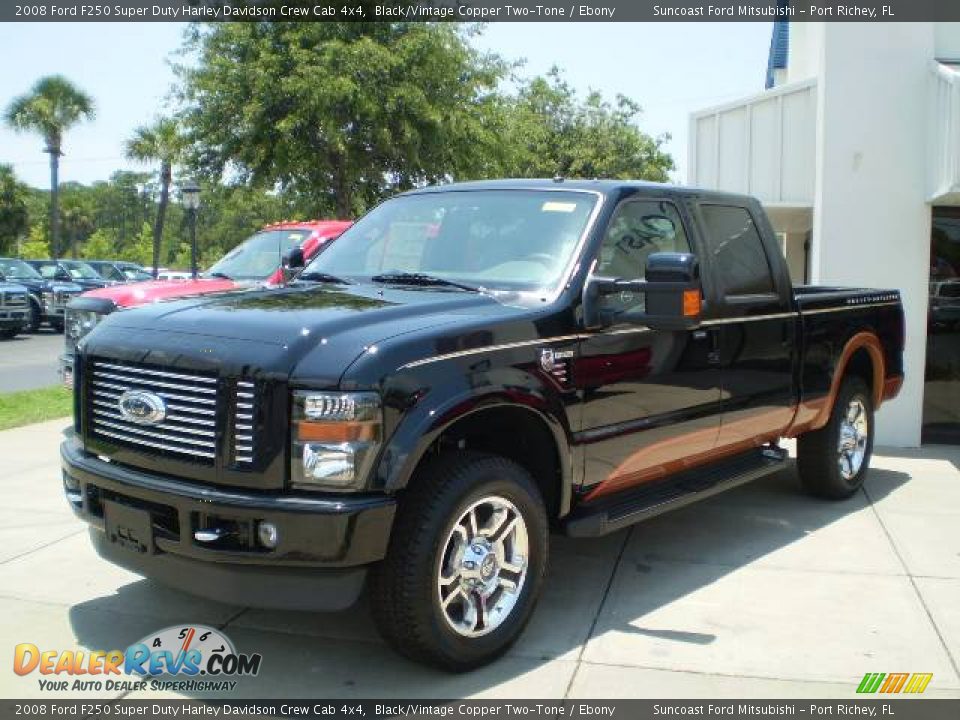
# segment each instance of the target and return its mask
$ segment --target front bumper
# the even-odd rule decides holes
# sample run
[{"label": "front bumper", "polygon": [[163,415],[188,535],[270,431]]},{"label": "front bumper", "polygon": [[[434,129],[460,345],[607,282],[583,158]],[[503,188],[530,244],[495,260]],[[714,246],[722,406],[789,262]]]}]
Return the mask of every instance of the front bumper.
[{"label": "front bumper", "polygon": [[[79,517],[89,523],[92,542],[99,555],[130,570],[189,593],[232,604],[254,607],[311,610],[338,610],[353,604],[362,589],[368,565],[384,557],[395,510],[395,500],[383,495],[355,497],[312,497],[301,494],[279,494],[218,488],[162,476],[104,461],[83,451],[75,437],[68,437],[61,446],[63,480],[68,502]],[[259,522],[273,522],[280,538],[276,547],[268,550],[258,543],[256,529]],[[206,542],[196,539],[195,532],[221,530],[220,538]]]}]

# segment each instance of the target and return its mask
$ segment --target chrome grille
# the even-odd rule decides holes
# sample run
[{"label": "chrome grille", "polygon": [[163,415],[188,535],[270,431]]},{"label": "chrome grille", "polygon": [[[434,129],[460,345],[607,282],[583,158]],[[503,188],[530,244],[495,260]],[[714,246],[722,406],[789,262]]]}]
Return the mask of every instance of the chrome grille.
[{"label": "chrome grille", "polygon": [[252,464],[255,454],[255,413],[257,400],[255,383],[251,381],[242,380],[237,382],[235,398],[235,407],[233,444],[234,462],[239,465]]},{"label": "chrome grille", "polygon": [[26,293],[20,292],[7,292],[5,293],[0,293],[0,305],[6,310],[23,310],[27,308],[28,301]]},{"label": "chrome grille", "polygon": [[[171,372],[138,365],[93,359],[89,411],[91,433],[116,443],[133,447],[142,452],[156,452],[181,456],[212,464],[216,456],[217,379],[214,375],[188,372]],[[124,392],[138,390],[154,393],[163,400],[167,414],[161,423],[152,425],[138,424],[125,417],[120,410],[119,401]]]},{"label": "chrome grille", "polygon": [[76,291],[60,290],[55,290],[53,294],[53,301],[55,306],[64,306],[70,302],[73,298],[78,296],[80,293]]}]

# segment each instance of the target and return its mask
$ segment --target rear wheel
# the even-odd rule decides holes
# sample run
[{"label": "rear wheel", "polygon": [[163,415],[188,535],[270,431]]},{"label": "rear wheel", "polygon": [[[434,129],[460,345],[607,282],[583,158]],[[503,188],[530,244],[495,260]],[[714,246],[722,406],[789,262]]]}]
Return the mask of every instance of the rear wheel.
[{"label": "rear wheel", "polygon": [[862,486],[869,464],[873,447],[873,406],[866,383],[860,377],[849,377],[842,382],[828,423],[819,430],[802,435],[798,442],[798,469],[801,481],[806,490],[817,496],[832,499],[843,499],[851,496]]},{"label": "rear wheel", "polygon": [[386,559],[373,572],[371,591],[374,618],[381,633],[397,651],[413,659],[448,670],[463,671],[488,663],[506,651],[521,633],[532,612],[544,578],[548,547],[548,526],[545,508],[536,483],[522,467],[501,457],[461,451],[428,461],[418,473],[400,503]]}]

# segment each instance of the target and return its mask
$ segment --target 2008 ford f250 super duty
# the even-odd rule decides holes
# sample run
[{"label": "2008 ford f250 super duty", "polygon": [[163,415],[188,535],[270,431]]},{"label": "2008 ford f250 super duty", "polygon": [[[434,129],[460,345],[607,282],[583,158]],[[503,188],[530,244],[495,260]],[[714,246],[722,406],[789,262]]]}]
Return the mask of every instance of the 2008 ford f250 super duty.
[{"label": "2008 ford f250 super duty", "polygon": [[351,604],[367,581],[376,625],[401,653],[450,669],[470,669],[499,655],[516,639],[530,616],[545,574],[549,528],[576,536],[599,535],[777,470],[789,462],[777,440],[798,436],[798,470],[803,486],[820,497],[844,498],[859,490],[870,460],[876,407],[898,393],[903,377],[904,320],[898,291],[792,286],[771,225],[757,201],[747,197],[644,183],[545,180],[457,184],[407,193],[379,205],[304,269],[291,286],[164,303],[109,316],[80,344],[75,377],[75,430],[62,445],[63,482],[68,502],[87,523],[97,551],[108,560],[196,594],[253,606],[334,609]]}]

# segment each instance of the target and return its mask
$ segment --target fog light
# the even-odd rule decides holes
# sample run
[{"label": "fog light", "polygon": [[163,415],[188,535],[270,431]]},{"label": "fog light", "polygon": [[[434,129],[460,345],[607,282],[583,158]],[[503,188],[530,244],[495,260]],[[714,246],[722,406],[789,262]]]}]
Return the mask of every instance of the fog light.
[{"label": "fog light", "polygon": [[261,544],[266,548],[273,549],[277,546],[279,535],[277,527],[273,523],[267,522],[261,522],[258,526],[258,538]]}]

